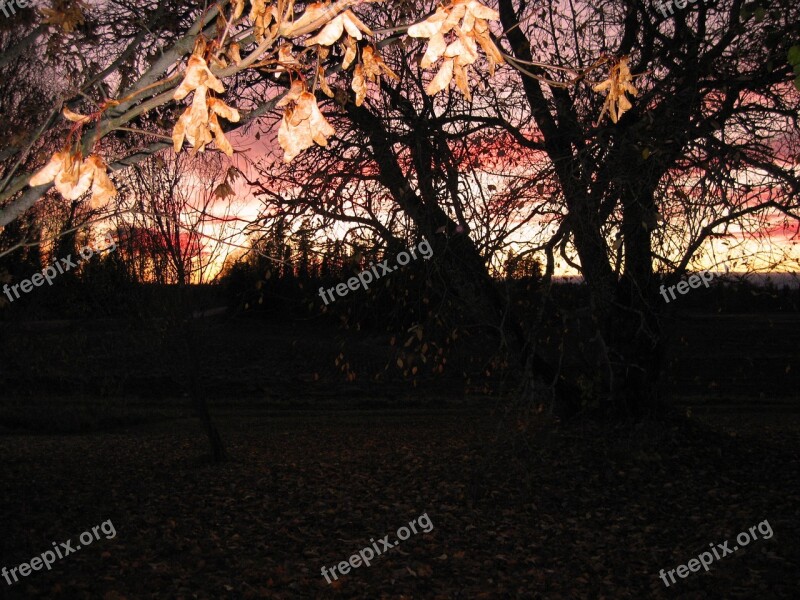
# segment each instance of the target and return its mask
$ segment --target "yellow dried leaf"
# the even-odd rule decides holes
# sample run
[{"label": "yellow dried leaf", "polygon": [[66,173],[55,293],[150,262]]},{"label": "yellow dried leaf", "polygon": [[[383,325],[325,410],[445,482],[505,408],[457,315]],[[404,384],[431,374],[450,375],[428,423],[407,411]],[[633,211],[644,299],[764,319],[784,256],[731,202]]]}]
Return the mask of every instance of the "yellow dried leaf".
[{"label": "yellow dried leaf", "polygon": [[448,7],[449,14],[442,26],[441,33],[447,33],[456,27],[461,19],[467,17],[467,8],[465,4],[457,0],[456,3]]},{"label": "yellow dried leaf", "polygon": [[[421,23],[413,25],[407,30],[410,37],[428,38],[429,42],[420,63],[420,68],[430,68],[443,57],[450,60],[445,60],[436,76],[425,92],[431,95],[431,90],[439,91],[447,87],[454,73],[457,86],[467,98],[470,98],[467,66],[474,64],[479,57],[478,45],[486,52],[490,72],[493,76],[496,65],[503,62],[502,54],[490,37],[487,20],[499,20],[499,13],[475,0],[453,0],[449,5],[441,7],[430,17]],[[444,36],[452,32],[457,36],[449,45]]]},{"label": "yellow dried leaf", "polygon": [[373,34],[372,30],[357,17],[352,11],[348,9],[342,14],[344,26],[349,36],[350,36],[358,40],[362,40],[362,32],[371,37]]},{"label": "yellow dried leaf", "polygon": [[286,21],[281,24],[279,34],[285,37],[294,37],[315,31],[330,21],[336,16],[331,7],[330,2],[325,2],[321,3],[312,3],[307,6],[303,14],[297,19],[290,22]]},{"label": "yellow dried leaf", "polygon": [[345,70],[350,66],[355,59],[357,55],[357,46],[356,42],[352,37],[348,36],[345,40],[344,44],[345,48],[345,53],[344,58],[342,64],[342,69]]},{"label": "yellow dried leaf", "polygon": [[250,20],[256,20],[260,16],[266,13],[267,8],[267,4],[266,0],[251,0],[251,10],[249,16]]},{"label": "yellow dried leaf", "polygon": [[208,45],[204,35],[200,35],[195,38],[194,46],[193,47],[192,56],[196,56],[202,58],[205,54]]},{"label": "yellow dried leaf", "polygon": [[83,124],[89,122],[91,119],[91,117],[77,113],[71,110],[65,106],[62,111],[64,117],[70,121]]},{"label": "yellow dried leaf", "polygon": [[107,173],[107,166],[99,156],[92,155],[84,161],[93,171],[92,194],[90,201],[90,206],[96,209],[104,206],[118,193],[113,183]]},{"label": "yellow dried leaf", "polygon": [[335,43],[341,38],[342,34],[346,31],[349,37],[359,40],[363,39],[363,34],[373,35],[372,31],[349,9],[329,21],[318,34],[308,39],[305,43],[306,46],[316,45],[329,46]]},{"label": "yellow dried leaf", "polygon": [[385,63],[382,57],[373,46],[366,46],[363,51],[362,56],[362,62],[366,78],[371,81],[378,83],[381,75],[384,74],[394,79],[399,80],[399,76],[390,69]]},{"label": "yellow dried leaf", "polygon": [[472,64],[478,59],[477,46],[473,38],[465,36],[454,41],[448,46],[444,53],[445,58],[455,58],[458,65],[467,65]]},{"label": "yellow dried leaf", "polygon": [[240,53],[240,48],[239,44],[234,42],[230,44],[227,52],[229,57],[234,63],[238,65],[242,60]]},{"label": "yellow dried leaf", "polygon": [[200,86],[195,91],[192,104],[190,108],[190,122],[189,127],[206,124],[208,120],[207,88],[204,86]]},{"label": "yellow dried leaf", "polygon": [[291,108],[291,114],[289,118],[289,124],[293,126],[298,126],[309,119],[310,119],[312,111],[311,102],[310,104],[307,100],[300,102],[308,92],[303,92],[296,103]]},{"label": "yellow dried leaf", "polygon": [[467,6],[467,12],[471,13],[476,19],[493,20],[499,20],[500,16],[497,11],[482,4],[476,0],[471,0]]},{"label": "yellow dried leaf", "polygon": [[52,182],[58,173],[63,169],[64,163],[68,156],[68,152],[64,151],[53,153],[47,164],[34,174],[29,181],[29,185],[33,187]]},{"label": "yellow dried leaf", "polygon": [[231,16],[232,20],[238,19],[243,13],[245,6],[245,0],[235,0],[233,3],[234,8],[233,12]]},{"label": "yellow dried leaf", "polygon": [[462,66],[456,61],[454,65],[454,78],[456,85],[461,91],[467,100],[471,100],[471,95],[468,84],[468,66]]},{"label": "yellow dried leaf", "polygon": [[29,182],[31,186],[41,185],[53,181],[58,192],[67,200],[76,200],[92,188],[92,207],[96,208],[103,205],[112,197],[118,193],[106,172],[107,167],[99,156],[91,155],[84,161],[79,154],[73,154],[65,150],[53,155],[47,165],[33,176]]},{"label": "yellow dried leaf", "polygon": [[317,72],[317,80],[319,87],[328,97],[332,98],[334,97],[334,93],[328,84],[325,76],[325,72],[323,68],[319,65]]},{"label": "yellow dried leaf", "polygon": [[444,53],[447,47],[447,43],[443,35],[438,33],[431,37],[420,64],[421,68],[428,68],[438,61]]},{"label": "yellow dried leaf", "polygon": [[226,104],[221,100],[207,97],[207,88],[201,84],[195,91],[192,105],[184,111],[174,128],[172,138],[175,151],[179,153],[185,138],[193,148],[192,153],[203,152],[206,145],[216,138],[218,147],[228,154],[232,154],[232,149],[222,133],[218,120],[218,115],[233,122],[238,122],[240,118],[238,111]]},{"label": "yellow dried leaf", "polygon": [[85,22],[84,12],[88,6],[80,0],[54,0],[50,8],[39,9],[44,16],[43,23],[51,25],[60,25],[63,31],[69,33],[75,30],[77,26]]},{"label": "yellow dried leaf", "polygon": [[311,147],[315,142],[323,146],[327,145],[327,138],[336,133],[322,114],[312,93],[306,91],[301,94],[296,103],[287,107],[281,122],[278,134],[279,143],[284,150],[284,161],[289,162],[298,154],[307,148]]},{"label": "yellow dried leaf", "polygon": [[225,118],[225,119],[234,123],[240,121],[240,114],[236,109],[229,106],[223,101],[216,98],[209,98],[207,102],[209,109],[221,117]]},{"label": "yellow dried leaf", "polygon": [[278,140],[280,145],[284,150],[284,161],[288,163],[301,152],[313,145],[313,139],[311,134],[310,127],[299,127],[290,125],[289,120],[291,113],[291,108],[287,108],[281,123],[278,134]]},{"label": "yellow dried leaf", "polygon": [[430,83],[426,89],[426,94],[431,96],[434,95],[440,91],[447,89],[453,76],[454,64],[453,60],[449,59],[444,61],[438,73]]},{"label": "yellow dried leaf", "polygon": [[629,93],[635,97],[639,92],[632,84],[633,77],[628,66],[629,57],[625,56],[610,68],[609,78],[602,82],[592,87],[595,92],[606,92],[606,99],[596,124],[600,123],[607,112],[613,122],[617,123],[619,119],[632,105],[625,94]]},{"label": "yellow dried leaf", "polygon": [[193,55],[189,59],[185,76],[181,84],[176,90],[173,95],[174,99],[179,100],[184,98],[191,92],[202,86],[209,88],[219,93],[223,93],[225,89],[221,81],[213,75],[207,65],[206,61],[201,57]]},{"label": "yellow dried leaf", "polygon": [[494,75],[496,64],[502,64],[505,62],[501,53],[488,34],[488,22],[481,20],[476,20],[475,26],[472,32],[472,36],[482,48],[488,59],[490,68],[490,75]]},{"label": "yellow dried leaf", "polygon": [[356,94],[355,102],[356,106],[361,106],[367,94],[367,86],[362,65],[358,64],[355,69],[351,88]]},{"label": "yellow dried leaf", "polygon": [[281,45],[278,52],[278,59],[279,65],[276,71],[281,72],[285,71],[287,67],[292,67],[298,69],[303,66],[301,62],[296,59],[292,52],[292,44],[287,42]]},{"label": "yellow dried leaf", "polygon": [[435,13],[422,22],[412,25],[408,28],[407,32],[410,37],[421,38],[430,38],[440,32],[444,23],[449,16],[449,12],[440,6]]},{"label": "yellow dried leaf", "polygon": [[220,125],[216,114],[212,114],[209,119],[209,129],[214,134],[214,138],[217,148],[229,156],[233,156],[233,149],[230,143],[225,136],[223,131]]},{"label": "yellow dried leaf", "polygon": [[84,163],[80,155],[76,155],[68,154],[64,161],[62,170],[56,176],[54,180],[54,184],[58,192],[67,200],[75,200],[88,191],[91,185],[93,176],[93,169],[84,166]]},{"label": "yellow dried leaf", "polygon": [[186,124],[188,121],[190,109],[187,109],[181,116],[176,123],[173,129],[172,138],[173,142],[173,146],[175,153],[180,152],[184,141]]},{"label": "yellow dried leaf", "polygon": [[268,6],[266,0],[251,0],[251,10],[249,17],[253,22],[253,34],[259,41],[265,37],[265,33],[269,31],[273,35],[275,32],[270,30],[270,26],[277,22],[279,18],[276,7],[272,6]]},{"label": "yellow dried leaf", "polygon": [[287,105],[292,102],[296,102],[302,93],[306,91],[306,87],[302,80],[296,79],[292,83],[288,92],[276,103],[276,107],[282,107]]},{"label": "yellow dried leaf", "polygon": [[328,143],[327,138],[335,134],[335,130],[326,119],[321,112],[313,94],[308,93],[309,101],[311,105],[311,115],[309,122],[313,140],[318,144],[326,147]]},{"label": "yellow dried leaf", "polygon": [[317,44],[319,45],[328,46],[339,40],[344,30],[343,16],[341,15],[330,21],[317,35],[306,40],[305,45],[309,46]]}]

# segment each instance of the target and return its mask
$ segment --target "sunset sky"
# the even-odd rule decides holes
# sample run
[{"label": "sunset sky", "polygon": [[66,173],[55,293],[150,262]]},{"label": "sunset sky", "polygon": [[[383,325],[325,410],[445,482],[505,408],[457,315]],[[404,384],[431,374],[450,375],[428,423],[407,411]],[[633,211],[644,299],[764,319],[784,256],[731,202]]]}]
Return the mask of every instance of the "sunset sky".
[{"label": "sunset sky", "polygon": [[[727,237],[718,237],[705,243],[691,265],[692,270],[708,269],[721,272],[800,273],[800,237],[799,226],[777,213],[764,218],[766,225],[761,227],[755,235],[743,233],[738,225],[730,224]],[[272,131],[263,136],[260,141],[236,135],[232,136],[233,147],[245,149],[242,154],[233,156],[232,163],[253,178],[258,176],[249,164],[258,160],[270,152],[275,152],[277,131]],[[238,231],[243,231],[245,224],[256,220],[262,207],[261,201],[255,196],[241,179],[234,187],[236,198],[232,200],[231,215],[239,221]],[[234,234],[238,227],[225,223],[208,223],[204,232],[210,238],[220,238],[223,229],[227,229],[228,254],[237,254],[250,245],[244,233]],[[524,226],[514,238],[523,243],[511,245],[517,252],[524,249],[526,236],[536,238],[545,230],[553,230],[552,226],[544,222]],[[557,257],[555,276],[574,276],[579,274]],[[222,266],[223,259],[218,259],[210,268],[206,276],[216,274]],[[220,218],[228,205],[228,200],[217,202]],[[502,181],[487,174],[486,181],[502,186]],[[509,173],[516,169],[509,164]]]}]

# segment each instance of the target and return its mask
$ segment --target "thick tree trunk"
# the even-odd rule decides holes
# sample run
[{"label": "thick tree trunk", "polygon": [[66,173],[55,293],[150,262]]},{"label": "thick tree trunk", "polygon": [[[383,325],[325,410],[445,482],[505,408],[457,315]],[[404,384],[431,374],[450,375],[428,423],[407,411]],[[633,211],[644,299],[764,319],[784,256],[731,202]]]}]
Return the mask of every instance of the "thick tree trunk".
[{"label": "thick tree trunk", "polygon": [[488,274],[485,264],[471,240],[465,235],[458,235],[443,241],[440,235],[434,247],[434,252],[438,251],[442,257],[439,266],[442,278],[451,286],[469,310],[470,317],[500,332],[508,351],[519,365],[522,376],[522,389],[521,400],[525,404],[535,401],[535,389],[543,387],[552,388],[553,394],[549,400],[556,415],[565,418],[578,412],[579,391],[566,377],[533,349],[531,337],[523,328],[518,314],[513,303],[507,303]]},{"label": "thick tree trunk", "polygon": [[[389,135],[383,127],[380,119],[376,118],[363,107],[348,104],[347,109],[353,123],[368,135],[379,170],[380,180],[392,194],[396,202],[413,220],[421,233],[432,245],[436,264],[442,280],[460,298],[475,321],[484,323],[500,332],[513,356],[517,359],[524,377],[525,400],[532,400],[533,380],[554,388],[554,403],[557,412],[565,416],[576,409],[577,389],[542,357],[533,351],[527,335],[523,330],[512,306],[507,306],[488,273],[486,265],[466,231],[459,231],[458,225],[447,215],[434,197],[421,198],[412,189],[394,153]],[[420,161],[418,166],[425,169],[430,161]],[[419,178],[426,178],[429,173],[417,172]]]},{"label": "thick tree trunk", "polygon": [[613,415],[638,421],[647,414],[656,410],[661,406],[658,391],[659,379],[663,365],[663,353],[664,347],[659,318],[651,305],[644,301],[636,301],[638,295],[630,290],[635,287],[623,278],[615,307],[609,318],[609,346],[613,356],[612,369],[614,377],[611,387],[611,401],[607,408]]}]

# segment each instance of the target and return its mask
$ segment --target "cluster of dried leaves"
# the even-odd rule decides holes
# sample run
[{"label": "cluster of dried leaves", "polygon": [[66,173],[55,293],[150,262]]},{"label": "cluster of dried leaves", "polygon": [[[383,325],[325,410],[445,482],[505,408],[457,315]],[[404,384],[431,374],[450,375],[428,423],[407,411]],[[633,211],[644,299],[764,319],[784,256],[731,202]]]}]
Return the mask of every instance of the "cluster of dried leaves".
[{"label": "cluster of dried leaves", "polygon": [[[297,18],[294,12],[294,0],[251,0],[249,14],[245,20],[245,0],[233,0],[227,17],[220,15],[217,39],[209,43],[200,35],[188,61],[182,82],[173,95],[177,102],[192,94],[192,101],[175,124],[172,137],[175,152],[179,152],[187,140],[193,153],[202,152],[213,140],[218,149],[231,157],[233,148],[225,136],[220,117],[234,124],[240,120],[239,112],[214,95],[225,93],[225,86],[211,69],[271,68],[274,73],[289,73],[290,90],[276,106],[285,108],[278,135],[287,162],[315,143],[325,147],[335,130],[320,111],[316,95],[317,89],[329,97],[335,97],[323,66],[335,47],[342,52],[341,72],[352,71],[350,87],[355,94],[355,104],[360,106],[369,94],[368,82],[380,86],[381,76],[399,80],[398,75],[387,65],[374,42],[366,41],[375,34],[349,7],[382,0],[343,0],[310,3]],[[406,29],[409,37],[429,40],[419,67],[427,69],[439,63],[438,71],[426,88],[427,95],[434,95],[449,88],[451,81],[470,100],[470,67],[475,67],[482,49],[492,76],[497,65],[504,62],[503,55],[491,37],[489,23],[499,19],[499,13],[475,0],[452,0],[436,9],[434,14]],[[47,182],[56,178],[56,187],[65,197],[76,198],[89,189],[74,165],[83,163],[78,154],[64,150],[53,155],[49,164],[30,181]],[[614,123],[631,105],[625,93],[637,94],[627,62],[624,57],[611,68],[609,79],[595,86],[595,91],[606,91],[607,97],[600,118],[609,113]],[[47,23],[62,25],[66,32],[83,20],[84,5],[80,1],[56,0],[50,9],[46,9]],[[100,191],[93,192],[92,203],[100,203],[111,197],[113,186],[105,173],[100,177],[96,166],[90,169]],[[248,25],[258,46],[243,63],[237,36],[228,32],[248,33]],[[102,110],[91,117],[65,112],[67,118],[81,125],[102,115]],[[297,37],[310,35],[302,44],[305,49],[296,53]],[[104,106],[117,103],[108,99]]]},{"label": "cluster of dried leaves", "polygon": [[221,117],[232,122],[237,122],[241,119],[238,111],[217,98],[210,96],[210,91],[224,94],[225,88],[220,80],[211,72],[203,55],[206,48],[205,43],[198,43],[189,61],[184,79],[173,95],[174,100],[183,100],[189,93],[193,93],[193,101],[179,119],[174,128],[172,137],[175,153],[180,152],[185,138],[192,145],[194,153],[203,151],[208,143],[215,141],[217,148],[229,156],[233,156],[233,148],[225,136],[218,119]]},{"label": "cluster of dried leaves", "polygon": [[66,33],[70,33],[85,22],[85,11],[89,6],[80,0],[55,0],[50,8],[44,8],[40,9],[43,16],[43,23],[60,27]]},{"label": "cluster of dried leaves", "polygon": [[53,182],[59,193],[67,200],[76,200],[91,189],[91,206],[95,208],[102,207],[113,197],[117,194],[116,188],[106,173],[107,167],[101,158],[96,155],[91,155],[84,160],[79,151],[72,151],[67,148],[54,154],[46,165],[31,178],[30,185],[35,186]]},{"label": "cluster of dried leaves", "polygon": [[[504,62],[501,53],[490,37],[488,20],[499,20],[499,13],[474,0],[456,0],[446,7],[439,7],[433,15],[421,23],[413,25],[408,29],[409,36],[417,38],[426,38],[430,41],[420,64],[423,69],[430,67],[444,57],[441,68],[426,89],[427,95],[433,95],[447,88],[454,77],[458,88],[469,100],[471,96],[468,80],[469,69],[478,59],[478,45],[482,48],[489,62],[490,72],[493,76],[497,64]],[[449,36],[452,40],[449,44],[445,36]]]},{"label": "cluster of dried leaves", "polygon": [[608,93],[597,123],[601,121],[606,112],[610,115],[612,122],[617,123],[619,119],[632,105],[626,96],[626,92],[636,96],[638,92],[632,83],[633,78],[628,65],[629,58],[625,56],[611,67],[609,78],[593,87],[594,91]]}]

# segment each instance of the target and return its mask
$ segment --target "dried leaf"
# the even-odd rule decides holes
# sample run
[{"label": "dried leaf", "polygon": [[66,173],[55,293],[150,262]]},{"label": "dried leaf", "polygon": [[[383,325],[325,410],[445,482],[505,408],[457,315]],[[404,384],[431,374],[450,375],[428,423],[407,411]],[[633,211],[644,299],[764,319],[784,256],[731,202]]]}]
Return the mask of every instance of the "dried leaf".
[{"label": "dried leaf", "polygon": [[384,74],[395,80],[399,80],[399,76],[390,69],[385,63],[382,57],[374,47],[368,45],[363,49],[362,56],[363,74],[367,80],[379,84],[380,76]]},{"label": "dried leaf", "polygon": [[309,127],[303,127],[292,126],[289,122],[291,116],[292,108],[287,108],[280,125],[278,135],[278,140],[280,145],[284,150],[284,158],[285,162],[289,162],[302,151],[313,145],[313,140]]},{"label": "dried leaf", "polygon": [[355,69],[351,88],[356,94],[355,102],[356,106],[361,106],[367,94],[367,86],[362,64],[358,64]]},{"label": "dried leaf", "polygon": [[234,0],[233,4],[234,8],[233,12],[230,19],[234,20],[238,19],[243,13],[245,6],[245,0]]},{"label": "dried leaf", "polygon": [[436,33],[430,40],[425,53],[420,63],[420,68],[428,68],[438,61],[444,53],[447,48],[447,44],[443,35]]},{"label": "dried leaf", "polygon": [[306,87],[302,80],[296,79],[292,83],[288,92],[276,103],[276,107],[282,107],[297,101],[302,93],[306,91]]},{"label": "dried leaf", "polygon": [[455,83],[467,100],[471,100],[471,94],[468,83],[468,71],[469,67],[460,65],[456,59],[453,70]]},{"label": "dried leaf", "polygon": [[316,99],[312,93],[305,91],[297,98],[297,101],[287,107],[281,122],[278,134],[279,143],[284,150],[284,160],[289,163],[295,156],[315,143],[324,146],[328,145],[327,138],[334,134],[335,130],[327,121],[319,109]]},{"label": "dried leaf", "polygon": [[89,122],[91,119],[91,117],[77,113],[71,110],[65,106],[62,111],[64,117],[70,121],[83,124]]},{"label": "dried leaf", "polygon": [[213,75],[207,65],[206,61],[201,57],[193,55],[189,59],[185,76],[181,84],[176,90],[173,95],[174,100],[179,100],[184,98],[191,92],[202,86],[209,88],[219,93],[224,93],[225,89],[221,81]]},{"label": "dried leaf", "polygon": [[67,151],[61,151],[53,154],[47,164],[33,175],[28,184],[33,187],[52,182],[63,167],[68,155]]},{"label": "dried leaf", "polygon": [[328,143],[327,138],[335,134],[335,129],[329,123],[321,112],[315,98],[310,92],[305,97],[311,105],[311,109],[310,126],[313,138],[316,143],[322,146],[327,146]]},{"label": "dried leaf", "polygon": [[285,71],[287,67],[298,69],[302,68],[302,64],[294,55],[292,51],[293,45],[287,42],[281,45],[278,52],[278,58],[279,66],[276,72],[281,72]]},{"label": "dried leaf", "polygon": [[620,59],[610,70],[609,78],[593,87],[594,91],[599,92],[604,91],[607,95],[601,112],[596,124],[600,123],[607,112],[610,116],[613,123],[617,123],[619,118],[633,106],[626,96],[626,92],[636,97],[638,91],[632,84],[633,77],[630,72],[628,65],[629,58],[625,56]]},{"label": "dried leaf", "polygon": [[447,89],[453,76],[454,64],[452,59],[444,61],[438,73],[430,83],[426,89],[426,94],[431,96],[434,95],[440,91]]},{"label": "dried leaf", "polygon": [[344,45],[346,50],[342,65],[342,69],[345,70],[350,66],[355,59],[357,55],[357,46],[356,42],[352,37],[348,36],[345,40]]},{"label": "dried leaf", "polygon": [[217,148],[229,156],[233,156],[233,149],[230,143],[225,136],[223,131],[220,125],[216,114],[212,114],[209,119],[209,129],[214,134],[214,138]]},{"label": "dried leaf", "polygon": [[86,159],[85,164],[87,168],[92,170],[93,175],[92,190],[92,195],[90,201],[90,206],[95,209],[104,207],[118,193],[113,183],[107,173],[107,166],[99,156],[91,155]]},{"label": "dried leaf", "polygon": [[319,87],[328,97],[332,98],[334,97],[334,93],[329,86],[326,79],[324,69],[319,65],[317,73],[317,80]]},{"label": "dried leaf", "polygon": [[410,37],[421,38],[430,38],[439,33],[444,23],[447,19],[449,15],[449,11],[442,7],[438,7],[435,13],[420,23],[412,25],[408,28],[407,32]]},{"label": "dried leaf", "polygon": [[75,30],[77,26],[83,24],[85,21],[84,11],[89,7],[81,0],[54,0],[50,8],[39,9],[44,16],[43,23],[51,25],[60,25],[64,32],[69,33]]},{"label": "dried leaf", "polygon": [[240,114],[236,109],[229,106],[223,101],[216,98],[209,98],[207,103],[210,110],[229,121],[234,122],[238,122],[240,119]]},{"label": "dried leaf", "polygon": [[59,193],[67,200],[76,200],[90,189],[94,173],[93,169],[89,167],[85,167],[80,155],[76,154],[67,156],[62,169],[56,176],[54,180],[54,184]]},{"label": "dried leaf", "polygon": [[372,35],[372,31],[351,11],[348,9],[330,21],[317,35],[310,38],[305,42],[306,46],[316,45],[329,46],[337,42],[345,31],[349,37],[359,40],[363,39],[363,34]]},{"label": "dried leaf", "polygon": [[467,11],[473,15],[476,19],[493,20],[499,20],[500,16],[497,11],[482,4],[476,0],[471,0],[467,6]]},{"label": "dried leaf", "polygon": [[307,6],[303,14],[297,19],[291,22],[285,22],[280,25],[280,35],[287,37],[294,37],[315,31],[327,23],[336,16],[332,9],[328,1],[323,3],[312,3]]},{"label": "dried leaf", "polygon": [[234,42],[235,43],[231,43],[227,51],[229,57],[234,64],[238,65],[242,60],[240,53],[240,48],[239,44]]},{"label": "dried leaf", "polygon": [[276,7],[272,6],[267,6],[267,0],[251,0],[251,10],[249,17],[253,23],[253,34],[259,41],[265,37],[265,33],[269,31],[272,35],[276,31],[270,31],[271,26],[277,27],[277,23],[280,19]]},{"label": "dried leaf", "polygon": [[339,40],[343,33],[344,27],[343,16],[341,15],[330,21],[317,35],[306,40],[305,45],[309,46],[317,44],[319,45],[328,46]]},{"label": "dried leaf", "polygon": [[[469,75],[468,66],[474,64],[479,57],[478,46],[483,50],[487,57],[490,74],[494,74],[496,65],[504,62],[502,54],[492,40],[489,31],[488,20],[499,20],[499,13],[475,0],[454,0],[448,5],[437,9],[436,13],[421,23],[413,25],[408,29],[409,36],[430,39],[420,63],[420,68],[430,68],[444,56],[445,61],[434,79],[425,91],[430,95],[447,88],[451,79],[455,74],[456,84],[466,98],[471,99],[468,83]],[[454,32],[456,39],[449,43],[444,36]]]},{"label": "dried leaf", "polygon": [[215,198],[223,199],[235,195],[233,190],[227,182],[223,182],[215,188],[214,193]]}]

